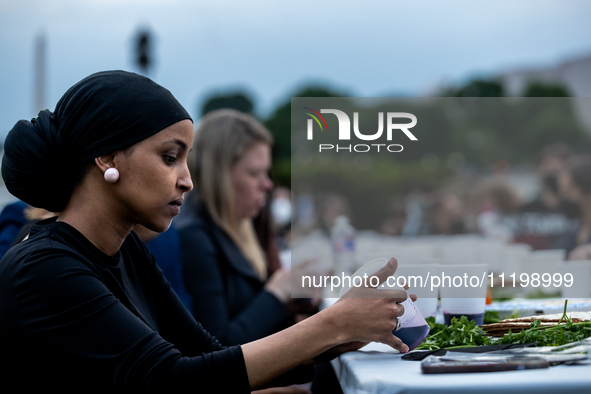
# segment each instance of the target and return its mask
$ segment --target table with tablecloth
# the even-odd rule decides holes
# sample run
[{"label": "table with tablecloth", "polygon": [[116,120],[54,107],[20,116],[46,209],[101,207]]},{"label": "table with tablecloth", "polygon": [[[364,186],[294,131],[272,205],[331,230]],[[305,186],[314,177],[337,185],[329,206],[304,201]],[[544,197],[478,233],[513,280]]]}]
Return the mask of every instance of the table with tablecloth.
[{"label": "table with tablecloth", "polygon": [[480,373],[425,374],[421,373],[421,362],[403,360],[401,354],[383,344],[371,343],[362,350],[343,354],[331,362],[343,390],[345,394],[383,393],[394,394],[401,393],[410,394],[445,393],[492,393],[496,394],[551,393],[591,393],[591,364],[577,365],[558,365],[543,369]]}]

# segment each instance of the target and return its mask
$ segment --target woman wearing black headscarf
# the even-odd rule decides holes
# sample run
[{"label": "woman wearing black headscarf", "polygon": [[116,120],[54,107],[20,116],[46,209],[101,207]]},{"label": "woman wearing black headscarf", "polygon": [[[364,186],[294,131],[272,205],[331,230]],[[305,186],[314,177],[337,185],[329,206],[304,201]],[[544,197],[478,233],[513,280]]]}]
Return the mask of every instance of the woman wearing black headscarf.
[{"label": "woman wearing black headscarf", "polygon": [[[132,230],[136,222],[158,233],[167,229],[192,185],[186,161],[193,137],[192,120],[170,92],[145,77],[121,71],[95,73],[75,85],[59,101],[54,112],[43,111],[31,122],[19,121],[6,138],[2,174],[8,190],[25,203],[61,214],[32,226],[29,238],[10,250],[0,262],[0,386],[3,392],[58,389],[62,392],[112,390],[151,392],[171,392],[186,388],[223,392],[248,392],[283,374],[287,382],[294,378],[306,378],[307,365],[322,353],[335,354],[361,345],[358,341],[381,341],[403,351],[408,348],[392,335],[406,295],[400,291],[381,293],[392,298],[348,298],[295,326],[269,337],[244,345],[225,348],[201,327],[184,308],[141,241]],[[383,280],[395,270],[397,263],[393,260],[378,274]],[[360,288],[352,291],[375,297],[375,289]]]}]

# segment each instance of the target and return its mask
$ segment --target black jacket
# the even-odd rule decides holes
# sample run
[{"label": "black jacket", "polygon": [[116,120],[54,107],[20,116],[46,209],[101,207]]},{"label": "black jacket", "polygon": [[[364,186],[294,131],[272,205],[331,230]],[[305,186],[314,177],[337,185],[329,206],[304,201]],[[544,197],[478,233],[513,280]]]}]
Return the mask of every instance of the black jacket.
[{"label": "black jacket", "polygon": [[191,213],[191,220],[185,220],[179,231],[183,261],[183,268],[186,288],[193,300],[193,316],[224,345],[242,344],[262,338],[285,328],[288,320],[287,307],[264,288],[265,283],[259,279],[256,273],[232,239],[219,227],[214,223],[212,218],[203,207]]}]

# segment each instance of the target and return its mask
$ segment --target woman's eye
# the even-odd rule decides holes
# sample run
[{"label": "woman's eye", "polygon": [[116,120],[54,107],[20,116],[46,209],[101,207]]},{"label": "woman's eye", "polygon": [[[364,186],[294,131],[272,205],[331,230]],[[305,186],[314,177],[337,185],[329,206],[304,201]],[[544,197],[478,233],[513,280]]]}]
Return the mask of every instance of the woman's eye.
[{"label": "woman's eye", "polygon": [[175,163],[177,159],[175,157],[168,155],[163,155],[164,159],[167,163],[171,164]]}]

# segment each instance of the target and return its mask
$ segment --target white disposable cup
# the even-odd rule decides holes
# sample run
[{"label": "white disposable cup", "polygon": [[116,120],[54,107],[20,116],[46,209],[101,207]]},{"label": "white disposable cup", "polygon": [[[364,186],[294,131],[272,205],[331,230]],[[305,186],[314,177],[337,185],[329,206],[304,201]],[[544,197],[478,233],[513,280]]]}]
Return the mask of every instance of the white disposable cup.
[{"label": "white disposable cup", "polygon": [[560,289],[553,286],[544,287],[541,283],[533,279],[537,278],[541,280],[545,274],[549,274],[551,277],[560,271],[561,264],[563,263],[567,252],[563,249],[554,249],[552,250],[539,250],[530,252],[522,261],[522,265],[523,273],[527,274],[529,278],[528,286],[524,288],[526,294],[536,293],[553,294],[555,293]]},{"label": "white disposable cup", "polygon": [[[574,260],[572,261],[567,261],[562,263],[559,268],[559,272],[562,280],[561,291],[563,298],[587,298],[591,297],[591,260]],[[567,283],[565,281],[565,274],[572,274],[572,285],[567,287]],[[570,279],[571,277],[566,278]]]},{"label": "white disposable cup", "polygon": [[460,265],[446,265],[441,267],[440,276],[444,285],[439,288],[441,297],[441,308],[445,319],[448,324],[452,317],[466,316],[471,320],[475,320],[477,324],[483,324],[483,320],[486,301],[486,292],[488,285],[488,265],[484,264],[477,264],[469,265],[464,264]]},{"label": "white disposable cup", "polygon": [[438,303],[438,298],[419,298],[413,303],[419,312],[422,316],[427,317],[431,316],[435,317],[437,311]]},{"label": "white disposable cup", "polygon": [[449,325],[452,318],[459,318],[462,316],[466,316],[470,320],[474,320],[478,325],[482,325],[484,322],[485,302],[485,298],[449,298],[443,299],[442,297],[441,304],[442,310],[446,325]]}]

